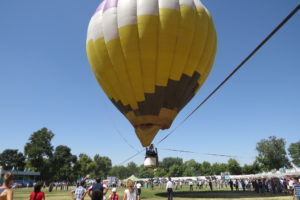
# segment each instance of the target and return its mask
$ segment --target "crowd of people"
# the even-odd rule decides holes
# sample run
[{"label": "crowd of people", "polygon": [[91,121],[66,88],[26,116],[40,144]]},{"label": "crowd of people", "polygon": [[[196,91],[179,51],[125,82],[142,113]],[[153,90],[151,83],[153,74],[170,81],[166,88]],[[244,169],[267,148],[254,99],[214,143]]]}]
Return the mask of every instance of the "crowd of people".
[{"label": "crowd of people", "polygon": [[[149,184],[153,190],[155,184],[159,185],[160,189],[165,188],[169,200],[173,200],[173,194],[174,190],[181,190],[184,184],[191,191],[205,189],[209,189],[212,191],[215,189],[229,189],[232,191],[253,191],[257,193],[264,193],[266,192],[279,193],[283,192],[293,194],[295,200],[300,200],[300,190],[299,177],[289,178],[273,178],[249,179],[251,178],[243,179],[228,179],[230,180],[212,178],[197,180],[185,179],[180,179],[172,180],[170,177],[166,180],[154,181],[153,179],[142,182],[135,182],[129,178],[125,184],[113,184],[111,190],[109,188],[107,184],[103,183],[101,179],[98,178],[91,182],[85,181],[78,183],[75,189],[71,191],[71,196],[73,200],[82,200],[86,197],[92,200],[119,200],[119,197],[116,185],[122,186],[120,189],[124,190],[123,196],[123,200],[141,200],[141,189],[144,184],[146,188]],[[13,176],[10,172],[4,175],[4,181],[2,186],[0,186],[0,200],[13,200]],[[34,190],[29,195],[29,200],[45,200],[45,194],[41,189],[45,187],[45,183],[36,183],[34,186]],[[69,183],[64,182],[60,182],[58,183],[53,183],[49,185],[49,191],[60,187],[61,190],[68,190]],[[125,189],[121,188],[125,186]]]},{"label": "crowd of people", "polygon": [[[101,178],[96,178],[94,184],[89,184],[83,181],[78,184],[75,189],[71,191],[71,196],[73,200],[83,200],[87,195],[91,200],[119,200],[119,196],[115,187],[111,189],[111,193],[107,199],[105,199],[109,189],[107,185],[102,183]],[[11,173],[6,173],[3,178],[4,181],[2,186],[0,186],[0,200],[13,200],[14,189],[13,176]],[[141,183],[134,184],[136,183],[129,178],[126,182],[126,188],[124,191],[123,200],[140,200],[141,190]],[[39,182],[34,184],[34,189],[29,195],[29,200],[46,200],[45,194],[42,190],[42,188],[45,188],[45,183]],[[68,184],[64,182],[58,184],[54,183],[50,184],[49,189],[52,187],[51,192],[54,187],[57,189],[59,186],[61,190],[68,190]]]},{"label": "crowd of people", "polygon": [[[89,196],[91,200],[106,200],[106,198],[108,191],[108,187],[107,185],[102,183],[100,178],[96,178],[96,183],[91,185],[87,184],[83,181],[79,184],[77,186],[74,190],[71,191],[72,199],[77,200],[83,200],[85,196]],[[141,191],[141,186],[139,183],[135,184],[135,182],[130,179],[129,178],[126,182],[126,187],[124,191],[123,200],[138,200],[140,199]],[[108,200],[119,200],[119,196],[117,193],[117,189],[118,188],[114,187],[111,189],[111,193],[108,197]]]},{"label": "crowd of people", "polygon": [[231,179],[227,180],[223,179],[209,179],[193,181],[194,180],[181,180],[171,181],[171,179],[167,182],[166,187],[168,194],[168,200],[172,200],[173,194],[173,189],[178,190],[182,189],[182,185],[188,185],[190,191],[194,191],[194,189],[210,189],[212,192],[214,188],[219,189],[223,189],[230,188],[231,191],[240,191],[240,190],[244,191],[248,190],[249,191],[254,191],[257,193],[266,193],[264,192],[280,193],[284,192],[288,194],[292,194],[294,199],[295,200],[300,200],[300,190],[299,177],[295,177],[293,178],[278,178],[246,179]]},{"label": "crowd of people", "polygon": [[69,190],[69,186],[70,184],[71,183],[67,182],[63,181],[65,182],[59,182],[51,183],[49,187],[49,190],[50,192],[55,189],[56,191],[59,190],[63,191],[67,191]]}]

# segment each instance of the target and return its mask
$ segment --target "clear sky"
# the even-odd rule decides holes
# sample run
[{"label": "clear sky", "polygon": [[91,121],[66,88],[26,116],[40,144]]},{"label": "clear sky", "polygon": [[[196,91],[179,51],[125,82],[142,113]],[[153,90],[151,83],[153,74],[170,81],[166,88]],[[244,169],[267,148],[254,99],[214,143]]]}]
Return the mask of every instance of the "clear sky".
[{"label": "clear sky", "polygon": [[[53,0],[49,1],[33,0],[20,1],[0,0],[0,151],[9,148],[22,150],[31,133],[43,127],[47,127],[55,133],[54,146],[62,144],[71,147],[74,154],[85,153],[92,156],[98,153],[103,156],[109,156],[116,165],[136,152],[120,138],[116,132],[117,128],[137,150],[141,147],[130,124],[109,101],[96,82],[88,63],[85,50],[86,33],[89,20],[100,1],[96,0]],[[228,154],[238,156],[238,162],[251,163],[256,155],[255,146],[258,141],[271,135],[285,138],[288,144],[300,140],[300,12],[289,22],[211,99],[194,115],[159,147],[164,148],[181,149],[206,153]],[[221,81],[229,74],[232,70],[299,2],[298,0],[225,0],[202,0],[213,16],[218,35],[218,48],[215,64],[210,76],[198,94],[179,115],[173,125],[175,126]],[[187,160],[193,158],[200,162],[206,160],[212,162],[226,162],[228,158],[164,151],[159,152],[161,158],[168,156],[178,156]],[[141,165],[144,154],[132,160]],[[157,136],[156,141],[162,138],[169,131],[163,131]]]}]

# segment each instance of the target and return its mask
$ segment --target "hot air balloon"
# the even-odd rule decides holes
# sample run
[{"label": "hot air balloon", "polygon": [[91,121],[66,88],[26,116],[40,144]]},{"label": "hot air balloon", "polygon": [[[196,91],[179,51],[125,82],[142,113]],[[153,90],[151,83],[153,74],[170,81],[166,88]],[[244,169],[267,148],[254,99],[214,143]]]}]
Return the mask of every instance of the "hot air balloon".
[{"label": "hot air balloon", "polygon": [[211,16],[208,11],[199,0],[104,0],[97,9],[89,23],[86,46],[88,59],[95,76],[103,90],[112,102],[129,121],[134,128],[137,136],[143,146],[149,146],[160,129],[168,129],[179,112],[193,97],[204,83],[210,72],[213,64],[217,46],[216,33]]}]

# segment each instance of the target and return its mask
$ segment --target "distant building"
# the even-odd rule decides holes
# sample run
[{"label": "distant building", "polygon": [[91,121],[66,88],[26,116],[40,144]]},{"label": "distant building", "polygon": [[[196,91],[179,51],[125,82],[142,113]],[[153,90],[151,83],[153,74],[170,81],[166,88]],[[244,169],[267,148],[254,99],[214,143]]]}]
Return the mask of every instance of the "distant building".
[{"label": "distant building", "polygon": [[37,180],[40,175],[40,172],[24,171],[14,171],[0,170],[0,182],[1,184],[3,182],[2,178],[5,173],[9,172],[13,174],[14,176],[14,183],[18,183],[23,185],[24,186],[28,185],[26,184],[32,185]]}]

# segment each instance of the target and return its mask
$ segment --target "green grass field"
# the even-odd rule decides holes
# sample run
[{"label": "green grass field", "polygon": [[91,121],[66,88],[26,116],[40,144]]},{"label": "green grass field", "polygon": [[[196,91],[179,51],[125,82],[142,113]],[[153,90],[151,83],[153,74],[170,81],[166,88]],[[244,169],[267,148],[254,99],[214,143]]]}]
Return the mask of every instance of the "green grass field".
[{"label": "green grass field", "polygon": [[[245,192],[239,191],[241,192],[233,192],[224,190],[222,191],[215,191],[211,192],[204,189],[200,191],[199,190],[191,192],[188,191],[188,188],[183,188],[183,190],[179,190],[174,192],[174,200],[185,200],[189,199],[196,200],[214,200],[212,199],[219,200],[236,200],[240,199],[245,200],[290,200],[293,198],[289,195],[281,194],[276,194],[274,195],[270,193],[261,194],[257,194],[249,191]],[[158,200],[167,199],[165,190],[161,190],[157,188],[153,190],[149,189],[142,189],[142,199],[153,200]],[[72,200],[71,197],[70,191],[58,191],[48,192],[48,190],[45,190],[46,196],[46,200]],[[14,197],[15,200],[28,200],[29,195],[33,188],[25,189],[16,189]],[[124,189],[118,189],[118,193],[122,200],[123,192]],[[90,200],[90,198],[86,196],[85,200]],[[107,198],[110,193],[110,191],[108,191]]]}]

